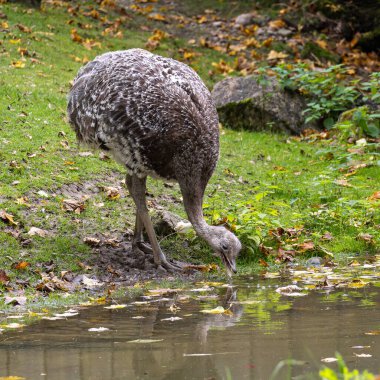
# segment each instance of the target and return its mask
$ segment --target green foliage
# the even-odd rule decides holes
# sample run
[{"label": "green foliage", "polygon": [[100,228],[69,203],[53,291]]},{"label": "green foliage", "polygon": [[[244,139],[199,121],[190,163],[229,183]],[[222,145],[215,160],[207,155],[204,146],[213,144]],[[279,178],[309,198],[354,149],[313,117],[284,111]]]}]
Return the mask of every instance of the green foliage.
[{"label": "green foliage", "polygon": [[370,113],[367,106],[364,106],[347,111],[342,114],[337,122],[332,129],[339,131],[339,135],[340,139],[344,141],[350,138],[359,139],[368,136],[374,138],[378,138],[380,135],[380,113]]},{"label": "green foliage", "polygon": [[321,380],[374,380],[375,376],[366,370],[361,373],[356,369],[350,371],[346,365],[341,355],[340,354],[336,354],[338,361],[338,370],[336,371],[330,368],[326,367],[320,370],[319,375]]},{"label": "green foliage", "polygon": [[[305,121],[308,122],[322,120],[326,128],[330,129],[336,122],[340,113],[351,108],[355,107],[356,102],[360,99],[364,101],[380,102],[380,78],[379,73],[373,73],[368,82],[361,82],[357,80],[349,80],[349,72],[347,68],[341,65],[332,66],[325,69],[315,70],[310,70],[306,64],[299,64],[294,66],[286,64],[273,68],[277,75],[281,85],[285,88],[298,91],[305,95],[309,99],[307,107],[304,111],[306,116]],[[372,137],[376,132],[372,122],[366,128],[363,121],[358,121],[362,126],[361,128],[364,133]],[[366,117],[369,118],[371,114],[367,113]],[[378,114],[371,118],[378,118]],[[370,123],[373,120],[367,119]],[[359,120],[363,120],[364,116]]]}]

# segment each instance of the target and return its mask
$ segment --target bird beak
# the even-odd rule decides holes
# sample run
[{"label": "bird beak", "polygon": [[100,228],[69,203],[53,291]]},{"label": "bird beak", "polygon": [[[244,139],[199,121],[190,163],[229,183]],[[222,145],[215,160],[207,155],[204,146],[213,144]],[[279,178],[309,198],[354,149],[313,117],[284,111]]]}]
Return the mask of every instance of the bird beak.
[{"label": "bird beak", "polygon": [[224,264],[225,264],[228,276],[231,277],[232,275],[232,273],[237,273],[236,264],[235,260],[228,258],[222,251],[221,253],[221,257]]}]

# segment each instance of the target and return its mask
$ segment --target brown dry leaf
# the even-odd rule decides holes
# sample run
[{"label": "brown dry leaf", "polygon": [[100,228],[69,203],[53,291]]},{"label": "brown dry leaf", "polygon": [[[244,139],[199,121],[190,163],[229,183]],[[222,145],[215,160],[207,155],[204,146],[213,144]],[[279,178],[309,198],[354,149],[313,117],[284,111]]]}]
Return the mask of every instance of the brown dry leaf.
[{"label": "brown dry leaf", "polygon": [[229,74],[233,72],[234,70],[230,65],[223,60],[221,59],[218,63],[214,62],[213,61],[212,65],[219,73],[224,74]]},{"label": "brown dry leaf", "polygon": [[268,47],[272,44],[273,40],[273,39],[274,38],[270,37],[268,38],[262,42],[262,44],[264,47]]},{"label": "brown dry leaf", "polygon": [[324,49],[327,49],[328,48],[327,41],[318,39],[314,42],[317,44],[317,45]]},{"label": "brown dry leaf", "polygon": [[219,306],[213,309],[209,309],[201,310],[202,313],[211,314],[221,314],[232,315],[233,313],[228,309],[224,309],[224,307],[223,306]]},{"label": "brown dry leaf", "polygon": [[4,220],[3,221],[12,225],[17,225],[18,223],[19,222],[15,222],[13,218],[14,218],[14,216],[10,214],[6,213],[6,211],[4,210],[0,210],[0,219]]},{"label": "brown dry leaf", "polygon": [[267,58],[268,60],[272,60],[283,59],[289,56],[287,55],[289,54],[281,53],[283,52],[278,52],[274,50],[271,50],[268,55]]},{"label": "brown dry leaf", "polygon": [[86,38],[82,43],[82,44],[87,50],[91,50],[95,47],[101,48],[101,43],[97,41],[90,39]]},{"label": "brown dry leaf", "polygon": [[112,187],[103,187],[103,189],[106,193],[108,199],[115,200],[120,198],[120,192],[118,188]]},{"label": "brown dry leaf", "polygon": [[282,20],[281,19],[277,19],[277,20],[270,21],[269,23],[269,27],[273,29],[278,29],[286,27],[286,23]]},{"label": "brown dry leaf", "polygon": [[16,24],[17,28],[19,28],[20,31],[24,33],[31,33],[32,31],[32,29],[31,29],[26,26],[22,24]]},{"label": "brown dry leaf", "polygon": [[206,16],[201,16],[197,21],[198,24],[201,24],[207,22],[208,20]]},{"label": "brown dry leaf", "polygon": [[62,209],[69,212],[73,212],[77,214],[80,214],[85,208],[84,202],[82,201],[77,200],[73,199],[65,199],[63,200]]},{"label": "brown dry leaf", "polygon": [[346,180],[348,179],[337,179],[339,180],[335,180],[335,183],[340,186],[348,187],[352,187],[352,185]]},{"label": "brown dry leaf", "polygon": [[380,200],[380,191],[378,191],[374,192],[369,198],[368,196],[368,200],[372,201],[379,200]]},{"label": "brown dry leaf", "polygon": [[315,249],[315,246],[313,242],[311,241],[307,241],[309,242],[303,242],[305,243],[298,244],[298,249],[302,252],[313,250]]},{"label": "brown dry leaf", "polygon": [[360,240],[364,241],[371,244],[374,244],[375,240],[374,241],[374,236],[368,233],[360,233],[359,235],[358,233],[357,239]]},{"label": "brown dry leaf", "polygon": [[71,28],[70,34],[71,38],[74,42],[81,43],[82,43],[83,39],[77,32],[77,30],[78,29],[74,28],[72,30]]},{"label": "brown dry leaf", "polygon": [[101,240],[93,237],[85,237],[83,240],[85,244],[86,244],[93,247],[99,246],[101,242]]},{"label": "brown dry leaf", "polygon": [[42,237],[46,237],[50,235],[49,231],[45,230],[35,227],[31,227],[27,234],[31,236],[35,236],[36,235]]},{"label": "brown dry leaf", "polygon": [[25,305],[27,300],[28,299],[24,296],[8,296],[4,297],[4,304],[9,305],[11,305],[10,304],[15,306],[18,305]]},{"label": "brown dry leaf", "polygon": [[168,21],[166,17],[163,14],[157,13],[151,15],[150,16],[149,14],[148,19],[157,21],[166,22]]},{"label": "brown dry leaf", "polygon": [[22,262],[14,263],[12,266],[12,268],[19,270],[24,270],[31,264],[25,261],[20,261]]},{"label": "brown dry leaf", "polygon": [[0,284],[5,284],[9,282],[10,278],[6,273],[4,270],[0,269]]}]

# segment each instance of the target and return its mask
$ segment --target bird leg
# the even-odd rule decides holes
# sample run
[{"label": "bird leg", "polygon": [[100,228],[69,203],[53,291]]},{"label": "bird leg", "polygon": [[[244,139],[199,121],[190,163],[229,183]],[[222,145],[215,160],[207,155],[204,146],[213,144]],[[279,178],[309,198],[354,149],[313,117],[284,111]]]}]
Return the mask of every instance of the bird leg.
[{"label": "bird leg", "polygon": [[136,211],[136,218],[134,234],[132,241],[132,247],[133,249],[137,248],[141,250],[143,252],[147,254],[153,254],[153,250],[152,247],[148,244],[144,242],[143,233],[143,229],[144,227],[140,217],[139,216],[138,211]]},{"label": "bird leg", "polygon": [[144,226],[150,242],[155,264],[163,267],[168,270],[178,270],[178,267],[168,262],[165,256],[161,250],[157,240],[153,225],[150,218],[146,203],[145,193],[146,191],[146,177],[140,178],[134,175],[127,175],[126,182],[129,191],[136,205],[137,210],[136,213],[136,227],[133,240],[139,245],[138,242],[142,243],[142,227]]}]

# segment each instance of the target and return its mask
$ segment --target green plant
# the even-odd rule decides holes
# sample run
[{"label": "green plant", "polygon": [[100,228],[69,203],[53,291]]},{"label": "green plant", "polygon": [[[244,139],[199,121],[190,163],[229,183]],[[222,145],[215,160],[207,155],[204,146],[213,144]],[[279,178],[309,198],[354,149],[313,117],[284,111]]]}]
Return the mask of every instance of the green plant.
[{"label": "green plant", "polygon": [[374,138],[378,138],[380,135],[380,113],[370,113],[367,106],[363,106],[342,113],[337,122],[332,129],[339,131],[339,135],[342,140],[346,140],[349,138],[359,139],[365,136],[368,136]]},{"label": "green plant", "polygon": [[[350,74],[349,69],[341,65],[337,65],[331,66],[325,69],[315,70],[310,70],[306,64],[288,65],[283,64],[274,68],[282,87],[292,90],[296,90],[305,95],[308,100],[307,107],[304,111],[306,117],[305,122],[318,121],[323,121],[324,126],[329,129],[334,125],[337,120],[340,113],[354,107],[359,100],[375,103],[380,102],[380,73],[373,73],[368,82],[361,82],[357,80],[349,80]],[[360,124],[363,132],[372,137],[376,137],[376,129],[373,125],[372,121],[378,117],[377,113],[371,117],[368,111],[362,118],[358,113],[356,122]],[[365,117],[367,117],[369,123],[365,127]]]},{"label": "green plant", "polygon": [[341,355],[340,354],[336,354],[337,361],[338,365],[338,370],[336,371],[330,368],[325,367],[319,371],[319,375],[321,380],[374,380],[375,376],[366,370],[361,373],[356,369],[350,371],[346,365]]}]

